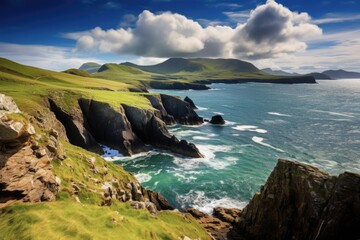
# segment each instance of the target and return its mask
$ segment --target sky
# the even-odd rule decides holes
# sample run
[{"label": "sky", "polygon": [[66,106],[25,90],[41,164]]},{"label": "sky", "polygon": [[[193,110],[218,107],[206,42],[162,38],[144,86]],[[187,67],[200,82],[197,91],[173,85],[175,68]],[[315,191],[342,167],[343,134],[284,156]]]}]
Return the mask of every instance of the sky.
[{"label": "sky", "polygon": [[252,62],[259,68],[267,68],[280,69],[292,72],[305,73],[330,69],[342,69],[360,72],[360,0],[303,0],[299,1],[289,0],[256,0],[238,1],[228,0],[224,1],[206,0],[104,0],[1,0],[0,11],[0,56],[25,64],[53,70],[64,70],[70,68],[77,68],[83,63],[91,61],[100,63],[129,61],[146,65],[158,63],[172,57],[185,57],[234,58]]}]

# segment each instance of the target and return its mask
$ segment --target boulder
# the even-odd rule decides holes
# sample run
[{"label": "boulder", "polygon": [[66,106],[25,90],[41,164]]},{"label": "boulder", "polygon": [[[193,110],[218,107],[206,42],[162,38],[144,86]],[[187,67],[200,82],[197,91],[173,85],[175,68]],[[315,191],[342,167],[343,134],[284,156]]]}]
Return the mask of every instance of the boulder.
[{"label": "boulder", "polygon": [[189,103],[192,108],[193,109],[197,109],[197,108],[192,99],[190,99],[187,95],[184,99],[185,102]]},{"label": "boulder", "polygon": [[216,124],[221,125],[225,124],[225,121],[221,115],[215,115],[211,118],[210,123],[212,124]]},{"label": "boulder", "polygon": [[4,112],[11,113],[19,113],[20,111],[18,107],[12,98],[0,93],[0,117]]},{"label": "boulder", "polygon": [[168,114],[172,115],[178,123],[186,125],[198,125],[204,123],[203,118],[199,117],[188,102],[186,102],[176,97],[168,95],[163,94],[159,95],[161,96],[162,103]]}]

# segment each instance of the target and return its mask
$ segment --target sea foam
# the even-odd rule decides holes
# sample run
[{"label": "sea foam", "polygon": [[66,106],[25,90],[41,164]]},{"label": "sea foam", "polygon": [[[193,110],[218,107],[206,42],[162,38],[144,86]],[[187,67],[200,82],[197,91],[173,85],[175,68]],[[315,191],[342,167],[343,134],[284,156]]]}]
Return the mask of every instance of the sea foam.
[{"label": "sea foam", "polygon": [[264,134],[268,132],[267,130],[256,127],[258,126],[248,125],[237,125],[239,126],[231,127],[234,129],[240,131],[248,131],[260,133]]},{"label": "sea foam", "polygon": [[259,144],[273,149],[280,152],[285,152],[282,149],[278,148],[275,147],[269,144],[263,142],[264,139],[263,138],[254,136],[253,138],[252,136],[252,141],[253,141]]},{"label": "sea foam", "polygon": [[200,191],[190,190],[191,191],[184,195],[178,195],[176,199],[180,204],[183,209],[187,208],[188,207],[192,207],[209,214],[212,214],[214,206],[215,207],[237,208],[241,209],[245,207],[247,203],[246,202],[240,201],[227,197],[222,198],[218,199],[210,198],[206,196],[204,191]]}]

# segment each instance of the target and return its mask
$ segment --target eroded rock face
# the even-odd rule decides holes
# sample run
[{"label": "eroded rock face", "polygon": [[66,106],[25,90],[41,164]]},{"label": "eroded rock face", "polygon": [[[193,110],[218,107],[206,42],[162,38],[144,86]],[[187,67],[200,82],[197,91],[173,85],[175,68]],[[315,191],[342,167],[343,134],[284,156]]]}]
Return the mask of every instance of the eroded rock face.
[{"label": "eroded rock face", "polygon": [[178,123],[186,125],[192,125],[201,124],[204,122],[202,118],[198,116],[189,103],[182,100],[176,97],[168,95],[162,94],[160,94],[163,105],[166,110],[168,114],[172,115]]},{"label": "eroded rock face", "polygon": [[116,109],[109,104],[97,101],[85,99],[80,99],[79,103],[90,128],[95,138],[100,142],[118,150],[123,154],[128,156],[134,154],[149,150],[143,143],[133,132],[132,127],[130,123],[125,115],[124,109],[120,106]]},{"label": "eroded rock face", "polygon": [[214,239],[219,240],[237,240],[242,239],[239,234],[235,231],[233,227],[234,223],[238,220],[241,210],[237,209],[230,209],[218,207],[214,209],[214,216],[204,213],[194,208],[190,208],[186,209],[186,212],[192,215],[207,231]]},{"label": "eroded rock face", "polygon": [[127,117],[131,124],[136,135],[146,143],[149,143],[157,147],[165,148],[174,152],[192,157],[198,158],[203,157],[199,151],[193,143],[189,143],[184,140],[179,141],[175,136],[171,136],[166,127],[166,124],[162,120],[155,116],[154,112],[150,110],[142,109],[130,106],[123,105]]},{"label": "eroded rock face", "polygon": [[333,177],[312,166],[299,163],[287,160],[279,160],[277,165],[266,182],[260,193],[256,194],[241,214],[241,218],[237,226],[238,232],[247,239],[358,239],[360,236],[360,175],[357,174],[345,173],[337,177]]},{"label": "eroded rock face", "polygon": [[73,106],[72,112],[70,114],[57,105],[55,101],[49,98],[50,109],[55,114],[57,119],[62,123],[66,131],[67,137],[70,143],[96,153],[102,154],[104,152],[100,146],[88,129],[89,129],[88,122],[84,119],[82,111],[78,105]]},{"label": "eroded rock face", "polygon": [[160,115],[162,120],[168,125],[172,125],[176,123],[174,117],[168,114],[162,103],[160,95],[146,95],[146,97],[150,102],[152,106],[156,109],[160,111]]},{"label": "eroded rock face", "polygon": [[[0,195],[0,205],[15,201],[33,202],[44,201],[50,201],[55,200],[56,195],[59,190],[59,186],[54,175],[51,170],[50,158],[47,150],[41,145],[31,136],[35,135],[35,131],[28,118],[21,113],[12,99],[8,97],[0,96],[0,109],[1,114],[0,121]],[[53,145],[57,144],[57,139],[55,143]],[[55,150],[54,155],[57,154]]]},{"label": "eroded rock face", "polygon": [[187,95],[184,99],[185,102],[189,103],[192,108],[193,109],[197,109],[197,108],[192,99],[190,99]]}]

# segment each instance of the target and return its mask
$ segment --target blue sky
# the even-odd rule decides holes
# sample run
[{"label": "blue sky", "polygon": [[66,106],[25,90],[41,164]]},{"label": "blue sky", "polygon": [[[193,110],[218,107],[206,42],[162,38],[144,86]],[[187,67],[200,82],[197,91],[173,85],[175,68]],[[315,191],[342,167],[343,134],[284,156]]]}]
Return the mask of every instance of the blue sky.
[{"label": "blue sky", "polygon": [[71,67],[78,67],[82,62],[95,61],[100,63],[130,61],[146,64],[156,63],[170,57],[233,57],[250,61],[261,67],[269,67],[299,72],[318,71],[330,68],[342,68],[360,71],[360,60],[356,55],[360,50],[360,0],[335,1],[331,0],[309,1],[277,0],[276,2],[255,0],[243,1],[187,0],[134,0],[130,1],[112,0],[31,0],[2,0],[0,11],[0,55],[23,63],[56,70],[61,70]]}]

